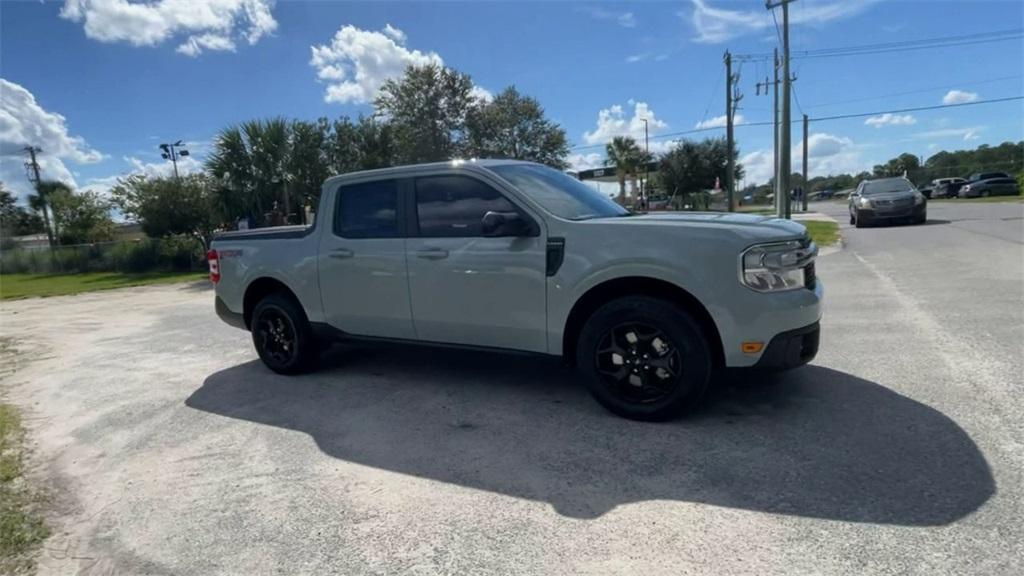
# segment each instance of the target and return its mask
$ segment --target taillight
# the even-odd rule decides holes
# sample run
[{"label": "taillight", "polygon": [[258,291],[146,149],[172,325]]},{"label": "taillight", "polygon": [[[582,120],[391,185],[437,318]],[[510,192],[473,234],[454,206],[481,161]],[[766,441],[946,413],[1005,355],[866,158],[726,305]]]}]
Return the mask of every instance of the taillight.
[{"label": "taillight", "polygon": [[220,279],[220,272],[218,251],[211,249],[207,253],[206,257],[207,257],[209,268],[210,280],[214,283],[218,283]]}]

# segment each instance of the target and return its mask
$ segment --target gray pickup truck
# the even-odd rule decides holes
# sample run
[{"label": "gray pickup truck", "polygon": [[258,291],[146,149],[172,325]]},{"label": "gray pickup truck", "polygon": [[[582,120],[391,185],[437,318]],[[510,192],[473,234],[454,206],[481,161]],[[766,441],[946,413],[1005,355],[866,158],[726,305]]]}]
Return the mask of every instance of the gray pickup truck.
[{"label": "gray pickup truck", "polygon": [[310,369],[327,341],[389,341],[556,355],[575,365],[593,396],[610,411],[632,419],[657,420],[673,417],[698,402],[716,369],[725,367],[792,368],[810,361],[817,352],[823,287],[815,272],[817,249],[802,224],[752,215],[713,213],[633,214],[571,176],[541,165],[518,161],[484,160],[426,164],[347,174],[325,181],[315,225],[222,233],[213,240],[208,256],[217,312],[227,323],[250,331],[259,357],[273,371],[290,375]]}]

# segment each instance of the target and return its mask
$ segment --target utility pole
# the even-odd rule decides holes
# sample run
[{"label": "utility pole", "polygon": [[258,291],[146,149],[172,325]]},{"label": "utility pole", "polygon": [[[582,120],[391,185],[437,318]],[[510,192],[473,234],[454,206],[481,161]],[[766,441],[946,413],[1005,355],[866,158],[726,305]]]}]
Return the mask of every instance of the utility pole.
[{"label": "utility pole", "polygon": [[649,200],[647,197],[649,174],[649,166],[650,162],[649,145],[648,120],[647,118],[643,118],[645,129],[645,153],[644,158],[645,176],[641,190],[642,197],[644,198],[643,203],[647,204]]},{"label": "utility pole", "polygon": [[773,206],[777,217],[784,217],[784,212],[781,207],[781,196],[779,188],[779,125],[778,88],[780,83],[778,74],[779,68],[778,51],[776,47],[773,58],[773,77],[770,81],[767,76],[763,83],[757,83],[757,94],[760,95],[763,87],[765,96],[769,96],[769,87],[773,87],[773,143],[772,147],[773,155],[773,170],[772,174]]},{"label": "utility pole", "polygon": [[803,146],[802,153],[803,181],[801,197],[802,201],[802,211],[806,212],[808,209],[808,196],[809,192],[808,177],[808,124],[809,122],[807,114],[803,114]]},{"label": "utility pole", "polygon": [[734,117],[737,106],[742,97],[737,86],[738,82],[738,75],[732,75],[732,56],[727,49],[724,56],[726,68],[726,124],[727,154],[727,172],[725,179],[727,204],[729,212],[735,212],[735,183],[734,178],[735,170],[733,153],[735,149],[734,138]]},{"label": "utility pole", "polygon": [[774,77],[773,86],[774,90],[773,103],[773,121],[774,129],[773,152],[774,195],[776,215],[781,218],[784,214],[782,195],[780,185],[780,175],[779,152],[780,137],[779,130],[779,63],[778,50],[776,46],[774,51],[773,70]]},{"label": "utility pole", "polygon": [[768,10],[772,10],[778,6],[782,6],[783,18],[782,32],[783,38],[783,57],[782,61],[783,73],[783,90],[781,112],[781,129],[779,151],[779,186],[783,194],[784,217],[788,219],[791,215],[790,196],[791,154],[790,146],[791,138],[791,118],[790,109],[791,87],[789,38],[789,17],[788,4],[795,0],[779,0],[774,3],[768,0],[765,5]]},{"label": "utility pole", "polygon": [[40,168],[37,159],[37,154],[42,152],[41,148],[29,145],[23,148],[29,155],[30,160],[25,164],[32,172],[29,178],[30,182],[34,185],[42,205],[42,215],[47,234],[49,246],[52,252],[54,246],[54,235],[50,223],[50,219],[48,213],[48,201],[41,187],[41,183]]}]

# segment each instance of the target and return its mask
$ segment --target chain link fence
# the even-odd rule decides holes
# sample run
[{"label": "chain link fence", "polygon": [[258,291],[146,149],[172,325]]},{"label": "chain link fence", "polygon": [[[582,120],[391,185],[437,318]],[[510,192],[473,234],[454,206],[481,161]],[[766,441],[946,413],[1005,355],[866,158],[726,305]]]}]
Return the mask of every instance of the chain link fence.
[{"label": "chain link fence", "polygon": [[0,250],[0,273],[8,274],[21,273],[41,274],[56,273],[177,271],[202,271],[206,269],[205,256],[201,243],[194,237],[172,237],[160,239],[151,238],[53,247],[52,251],[47,247],[10,247]]}]

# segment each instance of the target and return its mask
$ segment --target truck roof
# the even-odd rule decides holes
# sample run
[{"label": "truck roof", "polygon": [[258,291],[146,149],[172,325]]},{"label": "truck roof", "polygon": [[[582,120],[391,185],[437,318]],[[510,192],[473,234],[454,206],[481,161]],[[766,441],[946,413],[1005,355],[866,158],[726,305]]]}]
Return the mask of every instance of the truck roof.
[{"label": "truck roof", "polygon": [[466,160],[457,159],[448,161],[404,165],[370,170],[366,170],[346,173],[329,177],[325,182],[325,186],[337,181],[372,175],[400,175],[407,172],[412,172],[428,168],[455,167],[469,167],[476,166],[486,168],[496,166],[518,164],[534,164],[529,161],[509,159],[472,159]]}]

